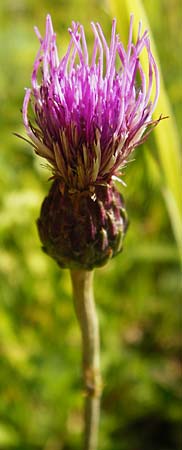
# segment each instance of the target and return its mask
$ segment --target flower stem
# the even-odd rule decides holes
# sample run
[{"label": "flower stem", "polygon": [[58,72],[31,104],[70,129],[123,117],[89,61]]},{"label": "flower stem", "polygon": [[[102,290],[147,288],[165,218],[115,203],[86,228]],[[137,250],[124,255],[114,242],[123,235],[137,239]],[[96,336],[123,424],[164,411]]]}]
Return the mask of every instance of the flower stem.
[{"label": "flower stem", "polygon": [[71,275],[73,290],[74,305],[77,317],[81,328],[83,352],[83,377],[85,393],[85,421],[84,444],[84,450],[97,450],[97,445],[99,424],[101,387],[100,362],[100,354],[99,331],[98,320],[94,301],[93,286],[93,271],[77,270],[72,270]]}]

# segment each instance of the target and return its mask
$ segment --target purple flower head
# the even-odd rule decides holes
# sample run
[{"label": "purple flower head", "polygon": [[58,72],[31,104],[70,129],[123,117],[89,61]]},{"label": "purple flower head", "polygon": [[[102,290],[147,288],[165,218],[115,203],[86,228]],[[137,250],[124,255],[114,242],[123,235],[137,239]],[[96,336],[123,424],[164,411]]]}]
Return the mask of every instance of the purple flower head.
[{"label": "purple flower head", "polygon": [[[155,122],[151,119],[158,99],[159,91],[159,73],[151,50],[147,31],[141,34],[141,23],[139,24],[138,35],[136,45],[132,41],[133,17],[131,15],[128,44],[126,51],[116,32],[116,20],[113,20],[110,44],[108,44],[99,23],[91,23],[94,36],[94,45],[90,59],[83,26],[74,22],[69,30],[70,40],[66,54],[59,60],[56,44],[56,36],[53,29],[50,15],[47,16],[45,37],[43,39],[36,27],[35,31],[40,41],[40,47],[34,63],[32,78],[32,88],[26,90],[23,107],[23,118],[25,127],[36,153],[47,160],[52,169],[53,177],[58,179],[60,183],[72,192],[92,189],[97,185],[107,184],[113,179],[119,176],[120,172],[134,148],[144,141]],[[144,73],[140,60],[140,55],[144,48],[148,56],[148,80]],[[28,117],[28,108],[30,102],[33,110],[33,122]],[[154,83],[156,92],[151,96]]]}]

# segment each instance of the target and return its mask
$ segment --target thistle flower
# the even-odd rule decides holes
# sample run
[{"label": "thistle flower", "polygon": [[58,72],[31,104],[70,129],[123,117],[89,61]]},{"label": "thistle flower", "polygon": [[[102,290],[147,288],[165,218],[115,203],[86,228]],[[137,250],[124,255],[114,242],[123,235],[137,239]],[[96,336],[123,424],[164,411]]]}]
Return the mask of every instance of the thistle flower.
[{"label": "thistle flower", "polygon": [[[134,148],[141,144],[158,121],[154,122],[152,116],[159,94],[159,79],[158,70],[151,51],[147,30],[142,35],[140,22],[136,44],[132,43],[133,16],[131,16],[128,45],[126,50],[116,34],[116,20],[113,19],[110,44],[108,45],[100,24],[91,23],[94,36],[94,45],[90,59],[83,26],[74,22],[69,30],[70,40],[66,54],[59,60],[56,44],[56,36],[53,29],[50,15],[47,16],[45,37],[43,39],[36,27],[35,31],[40,41],[40,47],[34,63],[32,78],[32,88],[26,90],[23,106],[23,119],[27,134],[37,154],[46,159],[51,169],[54,181],[49,195],[43,204],[38,225],[41,239],[46,251],[62,265],[70,267],[75,264],[84,268],[92,268],[118,253],[122,247],[121,242],[126,230],[127,221],[122,198],[114,186],[114,181],[121,178],[123,168]],[[148,56],[148,81],[141,66],[140,55],[144,48]],[[29,120],[28,111],[30,105],[33,111],[33,120]],[[154,84],[156,92],[151,96]],[[69,250],[65,250],[67,241]]]}]

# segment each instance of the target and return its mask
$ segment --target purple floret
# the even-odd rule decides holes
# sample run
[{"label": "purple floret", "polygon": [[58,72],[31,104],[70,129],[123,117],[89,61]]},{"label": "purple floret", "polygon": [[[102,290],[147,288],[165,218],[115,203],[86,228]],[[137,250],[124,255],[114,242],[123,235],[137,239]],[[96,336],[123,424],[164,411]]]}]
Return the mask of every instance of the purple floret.
[{"label": "purple floret", "polygon": [[[23,107],[23,120],[28,135],[37,154],[46,159],[52,168],[53,176],[72,191],[94,190],[94,186],[100,184],[106,184],[120,175],[120,171],[126,163],[128,157],[136,146],[143,142],[151,129],[158,121],[154,122],[151,118],[159,96],[159,76],[157,66],[150,49],[150,44],[147,31],[141,34],[141,22],[139,26],[137,40],[135,46],[132,41],[133,15],[131,17],[127,50],[125,50],[116,33],[116,20],[113,20],[110,44],[108,45],[99,23],[91,23],[95,41],[91,57],[89,58],[86,40],[83,26],[74,22],[69,30],[71,36],[67,51],[63,58],[59,60],[56,44],[56,36],[53,30],[51,16],[47,16],[45,37],[43,39],[36,27],[35,31],[40,41],[40,48],[34,63],[32,78],[32,88],[26,90]],[[140,55],[144,48],[148,56],[148,77],[147,81],[140,62]],[[33,111],[34,121],[28,119],[28,108],[30,101]],[[155,93],[150,95],[154,89]]]}]

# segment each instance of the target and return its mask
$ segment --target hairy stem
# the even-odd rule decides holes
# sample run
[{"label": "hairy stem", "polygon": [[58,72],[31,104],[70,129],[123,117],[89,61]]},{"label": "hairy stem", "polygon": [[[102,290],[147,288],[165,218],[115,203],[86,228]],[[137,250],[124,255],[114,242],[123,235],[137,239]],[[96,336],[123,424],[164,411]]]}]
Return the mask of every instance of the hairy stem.
[{"label": "hairy stem", "polygon": [[98,320],[94,301],[93,286],[93,272],[81,270],[72,270],[71,275],[73,290],[74,305],[77,317],[80,325],[82,337],[83,359],[83,375],[85,394],[85,421],[84,444],[84,450],[97,450],[97,445],[99,424],[100,408],[101,385],[100,364],[100,354],[99,331]]}]

